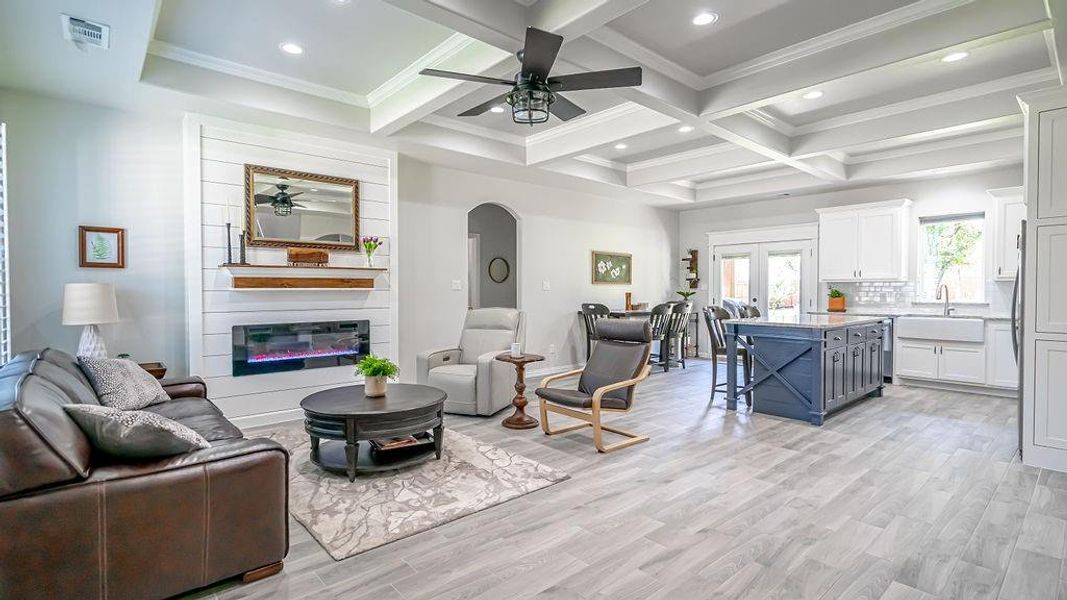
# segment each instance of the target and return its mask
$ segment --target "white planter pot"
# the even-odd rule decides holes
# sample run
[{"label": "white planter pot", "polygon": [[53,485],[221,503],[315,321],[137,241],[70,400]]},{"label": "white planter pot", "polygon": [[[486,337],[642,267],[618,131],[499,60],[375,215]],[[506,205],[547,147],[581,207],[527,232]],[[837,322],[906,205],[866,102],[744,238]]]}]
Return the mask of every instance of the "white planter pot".
[{"label": "white planter pot", "polygon": [[365,395],[368,397],[380,397],[386,395],[387,387],[387,377],[381,376],[375,377],[365,377]]}]

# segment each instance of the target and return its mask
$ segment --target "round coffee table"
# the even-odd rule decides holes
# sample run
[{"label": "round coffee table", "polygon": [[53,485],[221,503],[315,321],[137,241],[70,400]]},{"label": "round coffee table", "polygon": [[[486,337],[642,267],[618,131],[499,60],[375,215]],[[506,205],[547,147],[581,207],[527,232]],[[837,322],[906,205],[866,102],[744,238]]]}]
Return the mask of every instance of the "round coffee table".
[{"label": "round coffee table", "polygon": [[[370,398],[365,395],[363,385],[347,386],[313,393],[302,400],[300,404],[305,413],[305,429],[311,440],[310,460],[324,470],[346,473],[352,482],[358,473],[399,469],[425,461],[431,456],[441,457],[443,438],[443,406],[447,395],[443,390],[425,385],[390,383],[385,397]],[[373,451],[370,440],[409,436],[417,437],[418,443],[391,450]]]}]

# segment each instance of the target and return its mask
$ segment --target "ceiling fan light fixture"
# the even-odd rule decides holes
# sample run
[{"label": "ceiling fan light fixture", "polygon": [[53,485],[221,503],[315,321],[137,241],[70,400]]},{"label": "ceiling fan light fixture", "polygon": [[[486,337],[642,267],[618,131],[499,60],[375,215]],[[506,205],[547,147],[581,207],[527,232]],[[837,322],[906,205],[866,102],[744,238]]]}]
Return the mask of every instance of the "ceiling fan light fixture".
[{"label": "ceiling fan light fixture", "polygon": [[507,102],[511,105],[513,121],[518,124],[533,125],[547,122],[549,118],[549,109],[554,97],[552,91],[520,84],[507,97]]},{"label": "ceiling fan light fixture", "polygon": [[286,217],[292,215],[292,204],[289,202],[278,202],[272,204],[274,215],[281,217]]},{"label": "ceiling fan light fixture", "polygon": [[490,108],[490,112],[495,113],[501,113],[505,112],[505,108],[501,105],[497,105]]}]

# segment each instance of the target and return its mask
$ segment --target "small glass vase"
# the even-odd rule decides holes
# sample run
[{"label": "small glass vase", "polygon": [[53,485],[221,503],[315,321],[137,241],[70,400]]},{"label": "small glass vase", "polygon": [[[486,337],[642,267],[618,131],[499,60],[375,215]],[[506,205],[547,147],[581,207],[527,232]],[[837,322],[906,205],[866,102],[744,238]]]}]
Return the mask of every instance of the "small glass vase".
[{"label": "small glass vase", "polygon": [[373,268],[374,266],[374,259],[373,261],[374,253],[372,252],[368,252],[367,255],[367,267],[369,268]]}]

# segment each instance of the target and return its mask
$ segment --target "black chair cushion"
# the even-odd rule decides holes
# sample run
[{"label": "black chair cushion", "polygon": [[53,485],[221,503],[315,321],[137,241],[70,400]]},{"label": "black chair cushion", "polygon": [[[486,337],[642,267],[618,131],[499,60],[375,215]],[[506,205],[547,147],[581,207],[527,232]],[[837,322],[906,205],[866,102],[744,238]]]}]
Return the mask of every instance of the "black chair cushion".
[{"label": "black chair cushion", "polygon": [[[576,390],[552,388],[540,388],[534,391],[538,397],[556,404],[581,409],[590,409],[592,405],[592,395]],[[601,399],[601,408],[624,410],[629,406],[627,401],[606,396]]]},{"label": "black chair cushion", "polygon": [[240,438],[244,436],[241,431],[223,416],[222,412],[210,401],[202,398],[178,398],[144,408],[144,412],[152,412],[177,422],[195,431],[210,442]]}]

